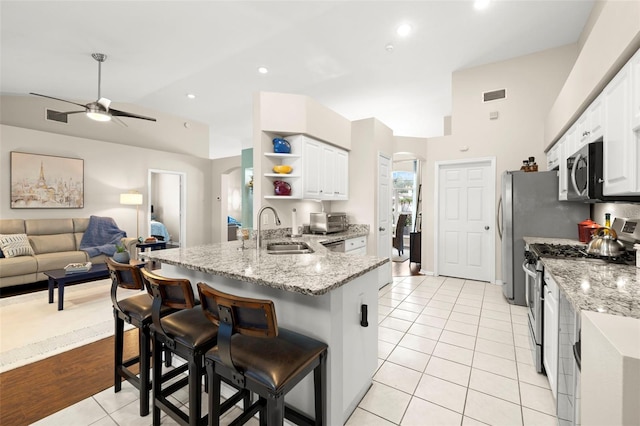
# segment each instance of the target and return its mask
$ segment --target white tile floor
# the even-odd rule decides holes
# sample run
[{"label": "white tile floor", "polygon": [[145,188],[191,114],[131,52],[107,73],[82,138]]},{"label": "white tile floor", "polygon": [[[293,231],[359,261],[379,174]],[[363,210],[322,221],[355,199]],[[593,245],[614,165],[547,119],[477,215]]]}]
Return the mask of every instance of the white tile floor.
[{"label": "white tile floor", "polygon": [[[525,308],[507,304],[498,285],[441,277],[394,277],[394,282],[379,291],[379,326],[378,367],[372,386],[348,421],[346,426],[405,425],[556,425],[555,404],[546,377],[535,372],[529,350],[528,330]],[[138,417],[137,390],[125,383],[121,392],[117,394],[110,388],[36,423],[40,425],[151,425],[152,416]],[[162,424],[175,424],[171,419],[163,417]],[[177,394],[177,399],[185,404],[185,395]],[[225,418],[234,419],[234,412]]]}]

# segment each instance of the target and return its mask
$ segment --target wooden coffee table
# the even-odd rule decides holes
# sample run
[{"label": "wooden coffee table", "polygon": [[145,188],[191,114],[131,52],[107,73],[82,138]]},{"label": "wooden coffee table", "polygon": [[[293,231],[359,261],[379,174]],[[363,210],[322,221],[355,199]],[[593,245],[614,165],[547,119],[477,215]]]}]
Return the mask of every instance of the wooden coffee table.
[{"label": "wooden coffee table", "polygon": [[67,274],[64,269],[58,269],[44,272],[44,274],[48,276],[48,286],[49,304],[53,303],[55,286],[57,285],[58,289],[58,310],[63,310],[64,294],[64,288],[66,284],[68,284],[93,281],[110,277],[106,264],[101,263],[99,264],[94,264],[90,270],[86,272]]}]

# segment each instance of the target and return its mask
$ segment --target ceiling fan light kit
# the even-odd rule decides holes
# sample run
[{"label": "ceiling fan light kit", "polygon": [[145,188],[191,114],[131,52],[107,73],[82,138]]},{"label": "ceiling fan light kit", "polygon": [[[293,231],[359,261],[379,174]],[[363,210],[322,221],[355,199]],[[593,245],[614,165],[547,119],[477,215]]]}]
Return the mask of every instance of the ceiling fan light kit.
[{"label": "ceiling fan light kit", "polygon": [[108,114],[100,111],[87,111],[86,114],[87,117],[95,121],[104,122],[110,121],[112,117]]},{"label": "ceiling fan light kit", "polygon": [[61,114],[69,115],[84,112],[87,117],[95,121],[104,122],[108,122],[115,117],[116,121],[127,127],[125,123],[117,118],[120,117],[133,118],[156,122],[155,118],[148,117],[110,108],[111,100],[101,97],[101,64],[107,59],[107,55],[100,53],[94,53],[91,55],[98,63],[98,100],[87,104],[81,104],[63,99],[31,92],[30,94],[73,104],[83,108],[85,110],[62,112]]}]

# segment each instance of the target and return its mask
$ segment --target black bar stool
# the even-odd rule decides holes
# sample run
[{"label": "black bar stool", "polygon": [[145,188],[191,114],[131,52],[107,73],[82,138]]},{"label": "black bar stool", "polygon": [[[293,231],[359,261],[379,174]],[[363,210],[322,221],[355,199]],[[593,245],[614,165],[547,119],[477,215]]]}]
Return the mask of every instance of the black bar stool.
[{"label": "black bar stool", "polygon": [[[326,425],[326,368],[327,344],[278,326],[273,301],[240,297],[220,292],[203,283],[198,283],[201,305],[208,318],[219,326],[218,345],[205,354],[205,362],[209,384],[209,425],[219,425],[221,379],[226,378],[236,385],[259,395],[260,399],[231,424],[243,424],[259,411],[261,425],[276,426],[283,425],[284,418],[297,424],[314,425]],[[315,420],[285,404],[284,397],[297,384],[312,371],[314,375],[314,390]]]},{"label": "black bar stool", "polygon": [[[139,266],[128,264],[119,263],[108,257],[106,263],[112,280],[111,295],[115,325],[114,391],[118,393],[121,389],[123,377],[139,390],[140,398],[140,415],[145,416],[149,414],[149,393],[151,389],[150,372],[151,352],[150,345],[150,332],[149,327],[152,322],[152,298],[150,292],[146,292],[119,300],[117,298],[118,288],[133,290],[143,290],[144,286]],[[125,321],[139,329],[138,355],[124,361],[124,325]],[[128,368],[139,363],[139,377]],[[159,314],[163,315],[174,312],[174,309],[163,308]],[[167,363],[170,363],[170,358],[166,357]]]},{"label": "black bar stool", "polygon": [[[153,425],[160,425],[160,410],[164,411],[174,420],[182,425],[201,425],[207,422],[206,417],[201,416],[202,378],[205,372],[203,362],[204,353],[217,345],[218,327],[210,322],[196,303],[190,281],[186,279],[162,277],[143,269],[142,275],[149,284],[153,295],[152,317],[153,322],[150,328],[153,341]],[[162,361],[161,356],[161,345],[163,345],[175,354],[187,361],[186,368],[188,375],[182,379],[163,388],[164,382],[161,378]],[[183,412],[167,398],[188,383],[189,411],[188,415]],[[246,407],[249,403],[249,391],[242,390],[227,400],[221,409],[223,413],[243,398]],[[181,309],[177,312],[164,316],[160,315],[163,308]]]}]

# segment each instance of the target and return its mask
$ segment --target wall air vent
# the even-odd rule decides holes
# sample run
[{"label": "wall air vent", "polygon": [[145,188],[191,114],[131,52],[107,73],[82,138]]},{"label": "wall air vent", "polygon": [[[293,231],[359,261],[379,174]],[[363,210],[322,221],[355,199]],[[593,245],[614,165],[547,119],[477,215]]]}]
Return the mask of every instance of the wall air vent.
[{"label": "wall air vent", "polygon": [[498,89],[500,90],[495,90],[491,91],[483,92],[482,96],[483,100],[483,103],[494,101],[507,98],[506,97],[506,89]]},{"label": "wall air vent", "polygon": [[46,110],[46,114],[45,119],[48,121],[52,121],[60,123],[68,124],[68,114],[61,112],[53,110],[47,108]]}]

